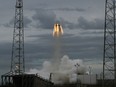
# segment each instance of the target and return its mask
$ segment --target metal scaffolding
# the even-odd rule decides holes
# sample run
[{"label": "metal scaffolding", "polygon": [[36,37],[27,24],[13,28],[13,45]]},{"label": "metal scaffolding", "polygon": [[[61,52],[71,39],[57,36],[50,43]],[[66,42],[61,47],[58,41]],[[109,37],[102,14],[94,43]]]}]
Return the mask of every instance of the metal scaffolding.
[{"label": "metal scaffolding", "polygon": [[[106,0],[105,7],[105,19],[104,34],[104,48],[103,63],[103,80],[109,79],[113,79],[114,83],[116,84],[116,22],[115,24],[116,20],[116,19],[115,15],[116,17],[116,11],[115,13],[116,9],[116,0]],[[112,84],[106,83],[103,82],[103,85],[106,84],[110,86]],[[116,85],[115,85],[114,87],[116,87]]]},{"label": "metal scaffolding", "polygon": [[9,71],[13,74],[20,75],[18,74],[23,74],[25,70],[25,66],[24,62],[25,64],[24,59],[24,32],[23,17],[23,0],[16,0],[15,13],[14,29],[13,36],[13,41],[12,50],[11,65],[11,71]]},{"label": "metal scaffolding", "polygon": [[[8,87],[17,87],[13,84],[15,83],[13,79],[14,79],[14,76],[19,75],[19,76],[22,75],[23,77],[25,69],[24,54],[24,32],[23,17],[23,0],[16,0],[15,11],[15,17],[14,24],[13,39],[12,50],[11,63],[11,67],[10,72],[7,73],[1,76],[2,82],[2,86],[5,87],[3,86]],[[19,87],[24,87],[23,85]],[[22,82],[23,84],[23,80],[22,78]]]}]

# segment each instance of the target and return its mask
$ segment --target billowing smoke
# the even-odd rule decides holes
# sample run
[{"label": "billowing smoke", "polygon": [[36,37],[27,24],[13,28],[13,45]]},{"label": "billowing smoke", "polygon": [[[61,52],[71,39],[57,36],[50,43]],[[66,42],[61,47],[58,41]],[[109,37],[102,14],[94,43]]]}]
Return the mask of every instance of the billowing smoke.
[{"label": "billowing smoke", "polygon": [[62,57],[59,63],[59,65],[55,66],[54,67],[54,63],[49,61],[45,61],[43,64],[43,68],[41,70],[33,69],[29,69],[31,70],[27,73],[32,74],[38,74],[38,76],[45,78],[43,79],[48,79],[49,81],[50,75],[51,73],[51,81],[56,84],[59,84],[72,83],[76,82],[78,78],[78,75],[82,74],[86,74],[87,70],[86,72],[86,68],[85,65],[84,65],[82,60],[78,59],[74,59],[74,60],[69,58],[66,54],[65,56]]},{"label": "billowing smoke", "polygon": [[58,84],[72,83],[77,81],[78,77],[78,75],[83,74],[87,73],[86,72],[86,69],[84,65],[82,60],[77,59],[73,60],[71,59],[66,55],[61,58],[61,52],[62,44],[61,40],[63,32],[63,30],[61,26],[62,25],[56,24],[55,23],[53,32],[54,40],[54,53],[52,61],[46,61],[43,63],[43,67],[42,70],[32,69],[28,72],[32,74],[37,74],[38,72],[38,75],[44,78],[49,80],[50,79],[53,83]]}]

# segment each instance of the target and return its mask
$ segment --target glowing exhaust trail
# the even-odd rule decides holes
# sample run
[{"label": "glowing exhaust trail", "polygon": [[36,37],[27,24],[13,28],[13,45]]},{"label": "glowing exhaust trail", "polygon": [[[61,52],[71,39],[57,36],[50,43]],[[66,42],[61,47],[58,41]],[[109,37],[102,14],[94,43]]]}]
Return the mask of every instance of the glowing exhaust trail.
[{"label": "glowing exhaust trail", "polygon": [[55,22],[53,31],[54,43],[54,54],[52,62],[53,62],[54,70],[54,71],[58,69],[60,67],[58,67],[60,63],[61,57],[61,52],[62,54],[61,49],[62,51],[61,47],[62,49],[62,43],[61,39],[63,34],[63,29],[61,25],[57,23],[56,24]]},{"label": "glowing exhaust trail", "polygon": [[54,25],[53,36],[55,37],[59,37],[63,35],[63,29],[61,25],[57,23],[55,24]]}]

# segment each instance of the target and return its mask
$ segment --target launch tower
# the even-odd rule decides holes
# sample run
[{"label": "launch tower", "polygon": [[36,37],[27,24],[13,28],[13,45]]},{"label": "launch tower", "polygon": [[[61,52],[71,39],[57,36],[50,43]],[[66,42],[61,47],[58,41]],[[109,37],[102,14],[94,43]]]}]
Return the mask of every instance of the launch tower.
[{"label": "launch tower", "polygon": [[13,36],[13,40],[12,51],[11,64],[11,68],[10,72],[13,74],[17,74],[15,75],[19,74],[23,74],[25,70],[24,59],[24,32],[23,17],[23,0],[16,0],[15,13],[14,29]]},{"label": "launch tower", "polygon": [[[116,0],[106,0],[105,7],[105,20],[104,35],[104,49],[103,64],[103,80],[105,81],[107,79],[115,79],[113,80],[115,84],[116,84]],[[104,84],[110,85],[112,84],[106,83]],[[115,86],[113,87],[116,87],[116,85]]]},{"label": "launch tower", "polygon": [[[11,67],[10,72],[7,73],[1,76],[2,82],[2,86],[9,87],[14,87],[15,83],[14,80],[16,76],[21,77],[23,83],[23,77],[25,69],[24,54],[24,32],[23,17],[23,0],[16,0],[15,11],[15,15],[14,26],[13,37],[12,50],[11,63]],[[12,86],[9,86],[10,85]]]}]

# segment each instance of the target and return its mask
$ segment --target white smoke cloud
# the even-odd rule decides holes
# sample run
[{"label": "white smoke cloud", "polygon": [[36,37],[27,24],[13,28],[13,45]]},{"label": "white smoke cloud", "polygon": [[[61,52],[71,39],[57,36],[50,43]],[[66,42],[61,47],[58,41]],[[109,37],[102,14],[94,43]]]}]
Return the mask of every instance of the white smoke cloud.
[{"label": "white smoke cloud", "polygon": [[51,81],[56,84],[72,83],[77,81],[77,78],[79,74],[86,74],[87,70],[86,72],[86,68],[85,65],[84,65],[82,60],[78,59],[74,59],[73,61],[73,59],[69,59],[69,58],[67,55],[63,56],[63,59],[62,57],[58,66],[54,66],[54,63],[53,63],[49,61],[45,61],[43,64],[43,68],[41,70],[33,69],[29,69],[31,70],[27,73],[30,74],[38,74],[38,76],[43,77],[41,78],[48,79],[49,81],[50,75],[51,72]]}]

